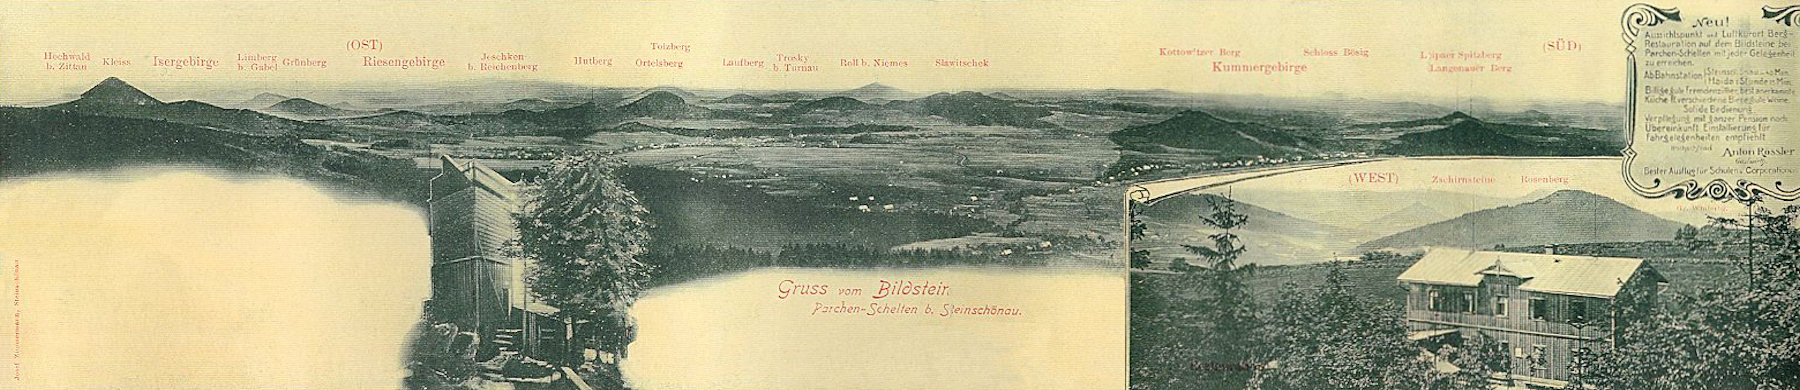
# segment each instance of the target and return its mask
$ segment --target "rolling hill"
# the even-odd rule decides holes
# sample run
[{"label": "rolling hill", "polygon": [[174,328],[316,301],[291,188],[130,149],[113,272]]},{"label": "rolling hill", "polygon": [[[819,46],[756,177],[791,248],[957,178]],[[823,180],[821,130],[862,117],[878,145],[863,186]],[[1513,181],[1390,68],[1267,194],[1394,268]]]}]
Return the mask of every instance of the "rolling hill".
[{"label": "rolling hill", "polygon": [[793,102],[806,100],[814,98],[812,96],[806,93],[794,91],[787,91],[769,94],[762,97],[762,98],[771,102]]},{"label": "rolling hill", "polygon": [[700,96],[694,93],[676,87],[666,86],[661,86],[646,89],[630,95],[625,96],[621,99],[616,99],[620,101],[636,101],[655,94],[667,94],[677,96],[684,100],[699,100]]},{"label": "rolling hill", "polygon": [[342,109],[318,103],[302,98],[290,98],[269,106],[260,112],[287,118],[300,120],[332,118],[370,115],[380,112]]},{"label": "rolling hill", "polygon": [[49,108],[0,108],[0,172],[0,177],[8,178],[59,172],[97,170],[136,166],[186,165],[228,169],[239,172],[282,174],[329,184],[336,189],[359,193],[368,193],[411,202],[423,201],[422,187],[415,184],[427,179],[428,175],[412,167],[410,162],[365,153],[331,149],[310,145],[291,135],[255,135],[162,120],[102,116]]},{"label": "rolling hill", "polygon": [[[1247,222],[1236,232],[1248,249],[1240,260],[1265,265],[1310,263],[1329,260],[1333,254],[1351,256],[1349,249],[1368,237],[1360,232],[1300,218],[1239,201],[1234,208],[1237,212],[1247,216]],[[1192,194],[1166,199],[1145,208],[1143,216],[1153,237],[1132,245],[1151,250],[1154,256],[1188,258],[1192,257],[1179,244],[1207,244],[1206,235],[1217,232],[1198,218],[1210,212],[1210,202],[1222,199],[1218,194]]]},{"label": "rolling hill", "polygon": [[770,103],[770,100],[756,97],[748,94],[738,93],[716,101],[718,103],[756,105]]},{"label": "rolling hill", "polygon": [[189,100],[167,103],[161,101],[117,78],[107,78],[80,95],[78,99],[65,103],[48,106],[42,109],[111,117],[158,120],[207,127],[215,129],[257,135],[280,135],[330,131],[321,126],[269,115],[249,110],[224,108],[202,102]]},{"label": "rolling hill", "polygon": [[409,131],[430,131],[462,133],[456,129],[458,122],[446,117],[405,110],[400,110],[369,116],[320,120],[319,122],[342,126],[369,127],[396,129],[401,129]]},{"label": "rolling hill", "polygon": [[724,119],[738,118],[735,113],[713,110],[693,105],[673,92],[653,91],[634,101],[615,107],[599,102],[590,102],[571,107],[543,110],[511,109],[503,112],[448,115],[439,115],[410,111],[401,111],[362,117],[324,120],[319,122],[342,126],[374,127],[402,131],[450,133],[476,136],[499,135],[531,135],[584,136],[600,130],[613,128],[625,123],[646,119],[681,120]]},{"label": "rolling hill", "polygon": [[526,132],[532,134],[580,137],[629,122],[649,119],[660,120],[688,120],[743,119],[745,115],[729,111],[714,110],[687,103],[688,100],[673,92],[665,91],[653,91],[625,104],[613,107],[596,102],[592,102],[572,107],[538,112],[522,110],[514,110],[492,115],[474,115],[463,117],[469,120],[489,120],[502,119],[512,123],[528,124],[537,127]]},{"label": "rolling hill", "polygon": [[524,98],[505,102],[460,102],[425,105],[406,108],[407,110],[436,115],[494,114],[513,110],[540,111],[571,107],[580,103],[552,101],[536,98]]},{"label": "rolling hill", "polygon": [[272,93],[264,92],[253,97],[238,104],[235,108],[257,109],[269,107],[277,103],[290,99],[290,97]]},{"label": "rolling hill", "polygon": [[1011,126],[1025,128],[1048,128],[1054,125],[1039,119],[1053,114],[1049,109],[991,97],[978,92],[963,91],[956,93],[938,93],[926,97],[908,101],[892,101],[884,106],[916,114],[935,116],[963,124],[972,125],[990,125]]},{"label": "rolling hill", "polygon": [[1355,127],[1365,131],[1400,133],[1388,142],[1387,153],[1411,156],[1456,155],[1555,156],[1583,156],[1616,155],[1623,146],[1617,139],[1602,131],[1553,125],[1530,125],[1487,122],[1460,112],[1455,112],[1440,118],[1361,125]]},{"label": "rolling hill", "polygon": [[991,92],[986,94],[997,99],[1011,101],[1027,101],[1026,99],[1022,99],[1011,95],[1004,92]]},{"label": "rolling hill", "polygon": [[675,93],[663,91],[655,91],[627,104],[620,106],[613,110],[613,114],[623,119],[647,118],[660,119],[710,119],[715,118],[717,113],[713,110],[693,105],[687,103],[687,99]]},{"label": "rolling hill", "polygon": [[1225,156],[1275,156],[1301,154],[1310,154],[1316,151],[1317,141],[1257,123],[1231,121],[1219,118],[1203,111],[1189,110],[1165,121],[1153,124],[1128,128],[1112,133],[1109,137],[1114,143],[1131,149],[1157,151],[1166,147],[1199,151]]},{"label": "rolling hill", "polygon": [[1415,202],[1407,206],[1384,215],[1363,224],[1362,229],[1383,234],[1397,233],[1413,227],[1417,227],[1447,220],[1454,217],[1421,202]]},{"label": "rolling hill", "polygon": [[1478,211],[1370,241],[1359,246],[1359,251],[1386,248],[1412,248],[1424,246],[1443,246],[1473,249],[1491,248],[1497,245],[1516,246],[1610,242],[1628,242],[1670,239],[1682,225],[1635,209],[1606,197],[1580,190],[1559,190],[1534,201]]},{"label": "rolling hill", "polygon": [[[537,111],[568,107],[575,105],[569,103],[553,101],[535,98],[527,98],[510,101],[501,104],[492,111],[501,112],[514,110]],[[485,111],[475,111],[478,112],[487,112]]]},{"label": "rolling hill", "polygon": [[886,101],[906,99],[912,96],[917,96],[906,91],[879,83],[872,83],[853,89],[840,92],[837,96],[854,98],[864,101]]},{"label": "rolling hill", "polygon": [[779,115],[799,115],[822,111],[853,111],[881,109],[881,106],[870,104],[854,98],[848,97],[835,96],[816,100],[796,103],[778,112]]}]

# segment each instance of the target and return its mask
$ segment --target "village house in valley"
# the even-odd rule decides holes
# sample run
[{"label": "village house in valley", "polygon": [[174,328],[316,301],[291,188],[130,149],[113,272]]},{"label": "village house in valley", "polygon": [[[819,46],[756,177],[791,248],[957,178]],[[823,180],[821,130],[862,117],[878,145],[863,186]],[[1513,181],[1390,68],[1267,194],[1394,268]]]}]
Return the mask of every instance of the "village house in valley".
[{"label": "village house in valley", "polygon": [[1407,291],[1406,321],[1413,338],[1427,344],[1453,344],[1477,332],[1500,344],[1505,356],[1503,366],[1509,375],[1499,379],[1531,385],[1561,388],[1569,380],[1573,350],[1582,347],[1596,349],[1611,343],[1620,322],[1632,320],[1616,315],[1628,296],[1637,304],[1651,304],[1665,279],[1641,259],[1560,255],[1549,249],[1542,253],[1485,252],[1434,247],[1397,278]]}]

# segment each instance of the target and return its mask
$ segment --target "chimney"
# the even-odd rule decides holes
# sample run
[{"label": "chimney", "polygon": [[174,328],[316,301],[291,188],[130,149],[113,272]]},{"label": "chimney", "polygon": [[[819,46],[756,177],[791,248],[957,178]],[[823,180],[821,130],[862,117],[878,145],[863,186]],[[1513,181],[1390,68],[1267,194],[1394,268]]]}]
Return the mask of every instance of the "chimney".
[{"label": "chimney", "polygon": [[1543,245],[1543,253],[1547,255],[1556,255],[1556,245]]}]

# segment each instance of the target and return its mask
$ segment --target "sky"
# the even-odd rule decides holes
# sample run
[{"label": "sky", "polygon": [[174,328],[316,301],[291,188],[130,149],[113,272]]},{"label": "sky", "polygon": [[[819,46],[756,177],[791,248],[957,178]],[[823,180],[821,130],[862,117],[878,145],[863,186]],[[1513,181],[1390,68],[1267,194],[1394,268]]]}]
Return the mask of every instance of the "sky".
[{"label": "sky", "polygon": [[[624,87],[668,86],[733,89],[847,89],[874,82],[918,92],[1015,88],[1084,89],[1166,89],[1174,91],[1277,96],[1339,96],[1423,100],[1483,98],[1500,101],[1622,101],[1625,64],[1618,17],[1628,2],[1565,4],[1558,2],[1243,2],[860,2],[838,1],[454,3],[382,2],[371,4],[327,1],[122,3],[24,1],[0,5],[0,104],[27,104],[67,99],[108,76],[118,76],[166,100],[197,98],[224,89],[316,90],[321,89],[374,89],[457,80],[527,80]],[[325,69],[288,67],[275,71],[237,71],[235,58],[242,53],[326,61]],[[447,66],[436,70],[361,67],[361,56],[445,59]],[[727,59],[774,61],[779,55],[808,57],[792,65],[817,65],[814,72],[776,72],[767,68],[722,66]],[[470,71],[484,53],[525,55],[513,64],[539,64],[538,71]],[[1214,72],[1212,61],[1234,64],[1304,64],[1302,73]],[[45,53],[89,53],[91,66],[77,71],[46,69]],[[220,61],[212,70],[151,66],[154,58],[187,58],[191,55]],[[1432,52],[1500,53],[1499,58],[1432,63],[1419,57]],[[1427,72],[1429,65],[1510,66],[1510,72],[1456,73]],[[904,59],[909,67],[877,69],[840,66],[845,59]],[[1369,56],[1307,57],[1306,49],[1344,52],[1344,48],[1366,50]],[[683,61],[681,69],[637,67],[637,59]],[[351,40],[380,39],[380,52],[353,51]],[[938,67],[938,60],[986,61],[987,67]],[[575,56],[613,59],[613,66],[575,65]],[[1211,56],[1163,56],[1164,49],[1213,51]],[[1577,42],[1576,50],[1548,50],[1547,42]],[[129,60],[131,65],[101,66],[102,57]],[[657,43],[685,45],[685,50],[652,50]]]},{"label": "sky", "polygon": [[[1498,206],[1525,203],[1559,190],[1579,190],[1598,194],[1659,217],[1686,224],[1704,225],[1710,217],[1735,217],[1747,211],[1741,203],[1707,200],[1693,201],[1669,198],[1643,198],[1621,184],[1619,173],[1622,161],[1615,157],[1561,158],[1494,157],[1465,159],[1401,158],[1315,169],[1299,170],[1217,186],[1209,184],[1257,175],[1227,175],[1168,181],[1153,189],[1157,194],[1174,193],[1193,188],[1208,187],[1201,192],[1224,194],[1229,192],[1259,206],[1293,216],[1330,224],[1344,225],[1368,221],[1417,202],[1436,208],[1452,217]],[[1353,181],[1357,173],[1382,173],[1394,178],[1391,183],[1358,183]],[[1439,178],[1488,178],[1477,182],[1438,182]]]}]

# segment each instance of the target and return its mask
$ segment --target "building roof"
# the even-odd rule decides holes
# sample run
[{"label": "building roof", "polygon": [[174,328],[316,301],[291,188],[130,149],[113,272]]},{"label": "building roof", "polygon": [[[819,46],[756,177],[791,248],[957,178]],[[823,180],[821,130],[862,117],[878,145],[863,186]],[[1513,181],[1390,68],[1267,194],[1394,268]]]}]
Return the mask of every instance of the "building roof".
[{"label": "building roof", "polygon": [[560,309],[550,305],[534,301],[526,302],[522,307],[516,303],[512,305],[514,308],[537,314],[549,316],[553,316],[560,312]]},{"label": "building roof", "polygon": [[1485,276],[1491,275],[1516,277],[1524,280],[1519,289],[1527,291],[1606,298],[1612,297],[1642,269],[1647,276],[1659,282],[1665,279],[1646,265],[1642,259],[1544,254],[1475,251],[1447,248],[1430,248],[1426,254],[1398,277],[1399,281],[1456,286],[1479,286]]},{"label": "building roof", "polygon": [[433,179],[433,185],[437,187],[439,179],[444,179],[449,182],[444,183],[445,189],[455,188],[459,189],[471,185],[484,189],[504,199],[513,200],[519,196],[517,185],[495,171],[473,160],[461,164],[448,155],[440,155],[440,175]]}]

